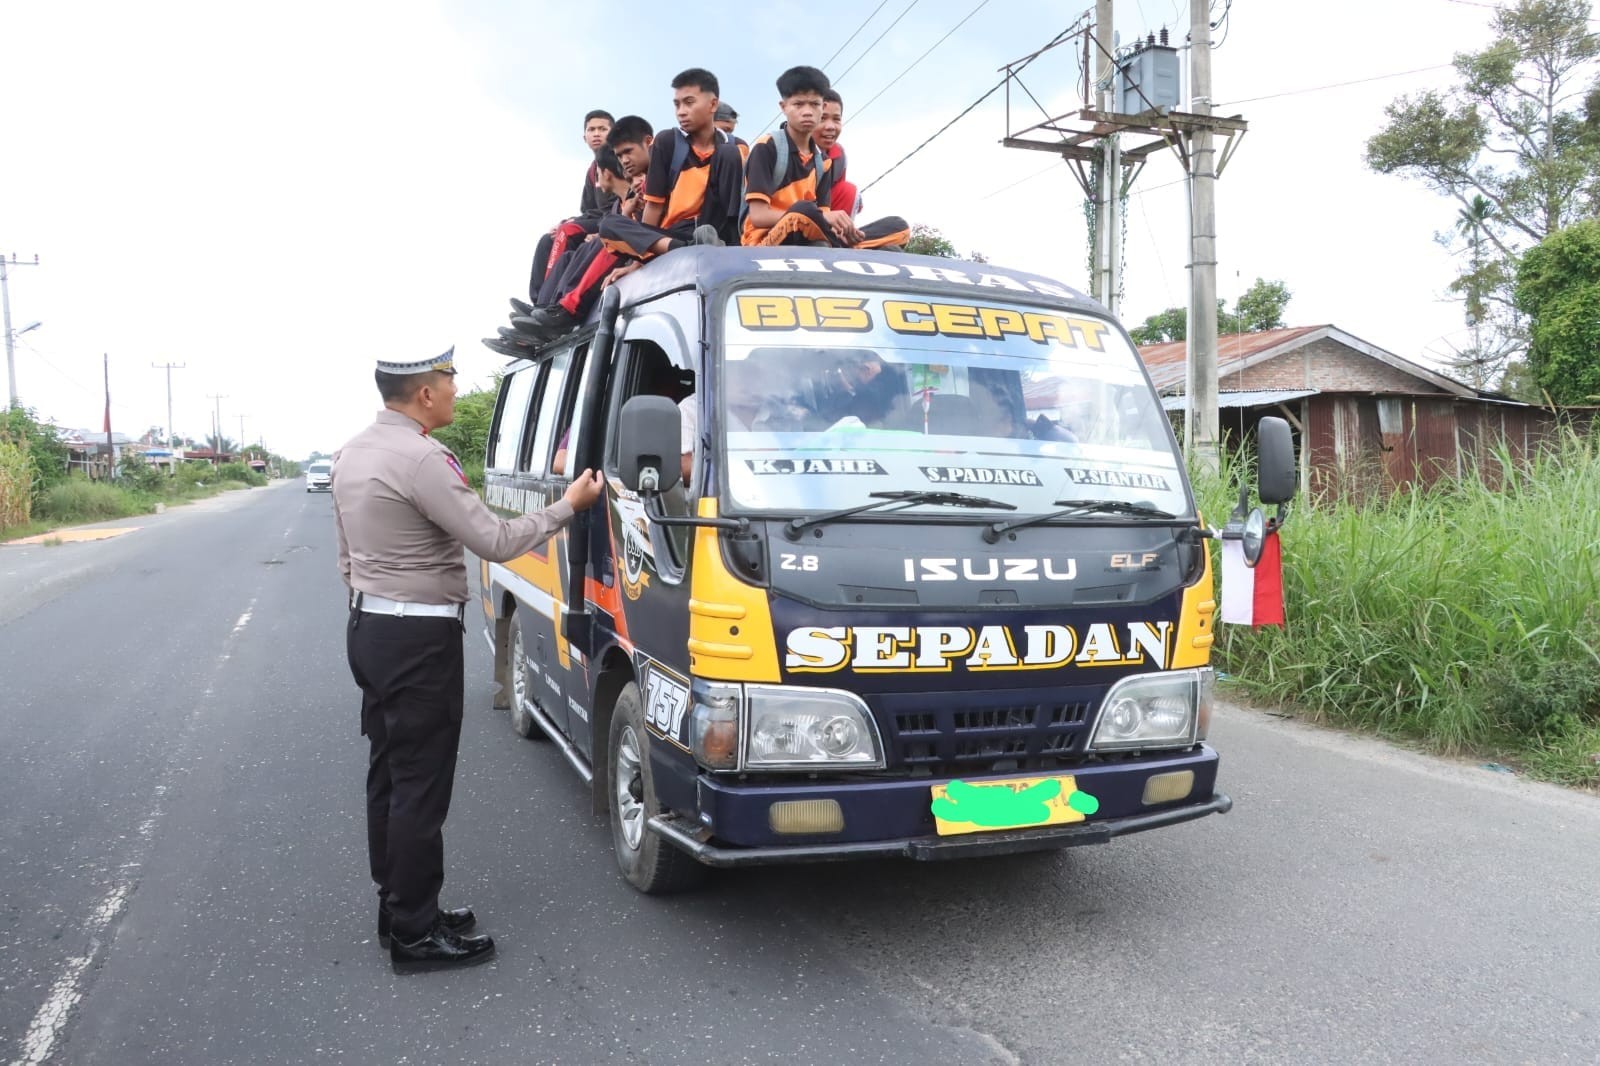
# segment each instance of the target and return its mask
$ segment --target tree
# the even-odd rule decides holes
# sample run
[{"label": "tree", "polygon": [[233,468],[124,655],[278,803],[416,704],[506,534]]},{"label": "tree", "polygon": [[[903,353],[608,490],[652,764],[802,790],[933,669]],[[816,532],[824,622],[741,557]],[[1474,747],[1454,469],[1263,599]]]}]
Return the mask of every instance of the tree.
[{"label": "tree", "polygon": [[1147,318],[1143,324],[1130,330],[1130,335],[1137,345],[1148,345],[1173,341],[1180,341],[1186,339],[1186,310],[1182,308],[1169,308]]},{"label": "tree", "polygon": [[53,424],[39,418],[34,409],[18,406],[0,410],[0,440],[5,440],[24,449],[32,466],[32,480],[36,496],[49,487],[68,478],[69,451],[62,443]]},{"label": "tree", "polygon": [[1225,328],[1219,314],[1219,332],[1260,332],[1284,327],[1284,312],[1292,294],[1282,281],[1266,281],[1258,276],[1250,289],[1240,296],[1234,314],[1226,316],[1228,320]]},{"label": "tree", "polygon": [[1557,404],[1589,404],[1600,402],[1600,220],[1583,221],[1556,232],[1525,254],[1519,267],[1515,292],[1517,307],[1531,319],[1528,367],[1537,386]]},{"label": "tree", "polygon": [[1600,203],[1600,83],[1593,80],[1593,61],[1600,52],[1600,37],[1589,31],[1589,0],[1509,0],[1496,8],[1490,22],[1495,37],[1483,51],[1458,54],[1453,61],[1459,83],[1447,91],[1430,90],[1396,99],[1386,108],[1387,124],[1367,142],[1366,162],[1373,171],[1417,180],[1462,205],[1457,230],[1474,254],[1449,289],[1463,298],[1482,336],[1468,355],[1485,377],[1504,364],[1523,334],[1514,296],[1517,255],[1569,224],[1594,215]]},{"label": "tree", "polygon": [[224,435],[209,434],[204,438],[205,446],[218,455],[232,454],[236,446],[234,441]]},{"label": "tree", "polygon": [[[1267,281],[1258,277],[1250,289],[1241,295],[1233,311],[1228,311],[1224,300],[1218,300],[1218,330],[1220,334],[1262,331],[1284,327],[1284,312],[1292,294],[1283,281]],[[1185,308],[1169,308],[1147,318],[1143,324],[1130,330],[1130,335],[1137,345],[1144,345],[1185,340],[1187,315]]]},{"label": "tree", "polygon": [[977,263],[987,263],[988,259],[983,253],[976,251],[971,252],[964,256],[955,248],[954,244],[935,227],[920,223],[914,223],[911,229],[911,235],[905,246],[905,251],[909,253],[947,258],[965,258]]},{"label": "tree", "polygon": [[452,450],[464,466],[482,465],[502,375],[497,371],[489,387],[478,387],[457,397],[453,423],[432,432],[432,436]]}]

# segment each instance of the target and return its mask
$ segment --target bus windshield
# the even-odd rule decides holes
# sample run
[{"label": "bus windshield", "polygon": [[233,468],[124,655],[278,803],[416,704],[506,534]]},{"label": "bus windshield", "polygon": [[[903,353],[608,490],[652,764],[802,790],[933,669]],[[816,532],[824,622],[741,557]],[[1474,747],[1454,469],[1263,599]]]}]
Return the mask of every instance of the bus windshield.
[{"label": "bus windshield", "polygon": [[1022,514],[1053,510],[1056,500],[1114,500],[1142,504],[1185,518],[1193,513],[1166,418],[1123,334],[1100,317],[1012,302],[1003,291],[976,293],[968,303],[876,290],[785,290],[740,290],[726,302],[718,412],[726,434],[729,502],[747,511],[817,511],[869,503],[874,492],[927,489],[960,491],[1010,503]]}]

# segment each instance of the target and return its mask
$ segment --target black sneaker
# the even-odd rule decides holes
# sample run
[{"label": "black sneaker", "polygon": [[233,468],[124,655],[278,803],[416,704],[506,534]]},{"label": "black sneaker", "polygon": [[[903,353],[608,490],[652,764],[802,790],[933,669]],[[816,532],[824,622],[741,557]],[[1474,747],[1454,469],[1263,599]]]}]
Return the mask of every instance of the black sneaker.
[{"label": "black sneaker", "polygon": [[512,320],[513,326],[525,336],[531,337],[543,342],[568,331],[578,325],[577,318],[558,305],[537,309],[527,316],[514,316]]},{"label": "black sneaker", "polygon": [[489,349],[510,359],[519,359],[528,357],[534,350],[524,345],[513,345],[499,338],[482,338],[481,342]]}]

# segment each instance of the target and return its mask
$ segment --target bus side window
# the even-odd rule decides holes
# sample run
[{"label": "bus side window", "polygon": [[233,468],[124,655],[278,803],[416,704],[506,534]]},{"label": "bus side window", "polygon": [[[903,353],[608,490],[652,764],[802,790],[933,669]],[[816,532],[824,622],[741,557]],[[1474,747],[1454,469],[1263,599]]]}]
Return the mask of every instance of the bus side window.
[{"label": "bus side window", "polygon": [[503,385],[495,418],[489,437],[485,458],[486,469],[510,471],[517,466],[519,444],[526,435],[525,427],[530,420],[529,401],[542,367],[535,365],[519,370],[509,376]]},{"label": "bus side window", "polygon": [[585,344],[575,349],[566,372],[566,387],[560,395],[548,394],[551,402],[558,406],[556,423],[557,431],[549,467],[550,477],[570,480],[581,468],[574,466],[572,457],[576,449],[576,443],[583,429],[582,406],[584,399],[580,394],[584,383],[586,359],[590,345]]},{"label": "bus side window", "polygon": [[550,358],[537,410],[537,419],[533,430],[531,444],[524,452],[524,460],[530,473],[540,476],[545,474],[547,461],[557,437],[556,427],[563,410],[566,377],[573,355],[571,348],[556,353]]}]

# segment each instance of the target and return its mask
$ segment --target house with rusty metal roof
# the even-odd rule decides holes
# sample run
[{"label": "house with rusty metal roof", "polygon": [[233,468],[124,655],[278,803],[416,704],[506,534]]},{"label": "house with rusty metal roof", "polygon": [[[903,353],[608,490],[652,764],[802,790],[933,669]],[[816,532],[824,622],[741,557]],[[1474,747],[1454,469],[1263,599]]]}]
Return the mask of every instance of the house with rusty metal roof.
[{"label": "house with rusty metal roof", "polygon": [[[1502,445],[1519,461],[1574,419],[1587,426],[1587,414],[1548,410],[1472,387],[1434,369],[1406,359],[1330,324],[1223,335],[1217,340],[1220,423],[1225,448],[1237,448],[1250,437],[1262,416],[1279,415],[1288,419],[1297,437],[1302,487],[1312,493],[1342,492],[1365,495],[1409,484],[1430,484],[1444,477],[1459,477],[1473,467],[1493,466]],[[1181,426],[1186,404],[1186,341],[1141,346],[1138,351],[1168,411]]]}]

